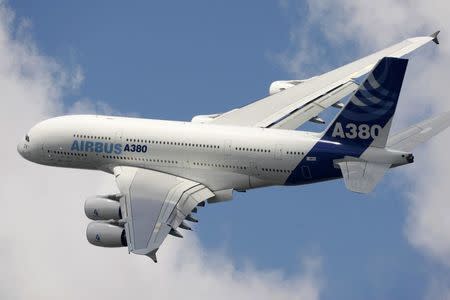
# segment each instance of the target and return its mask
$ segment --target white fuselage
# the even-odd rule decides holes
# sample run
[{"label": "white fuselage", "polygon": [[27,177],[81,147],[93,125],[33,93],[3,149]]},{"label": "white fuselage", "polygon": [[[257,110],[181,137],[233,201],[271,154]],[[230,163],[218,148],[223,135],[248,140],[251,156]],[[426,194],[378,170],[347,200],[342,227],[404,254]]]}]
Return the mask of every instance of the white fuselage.
[{"label": "white fuselage", "polygon": [[28,134],[28,140],[18,144],[19,152],[27,159],[40,164],[61,167],[101,170],[112,173],[114,166],[131,166],[159,171],[196,181],[201,182],[214,191],[230,189],[241,190],[270,185],[282,185],[317,141],[319,137],[314,133],[285,130],[227,126],[170,121],[90,115],[77,115],[53,118],[42,122],[33,127]]}]

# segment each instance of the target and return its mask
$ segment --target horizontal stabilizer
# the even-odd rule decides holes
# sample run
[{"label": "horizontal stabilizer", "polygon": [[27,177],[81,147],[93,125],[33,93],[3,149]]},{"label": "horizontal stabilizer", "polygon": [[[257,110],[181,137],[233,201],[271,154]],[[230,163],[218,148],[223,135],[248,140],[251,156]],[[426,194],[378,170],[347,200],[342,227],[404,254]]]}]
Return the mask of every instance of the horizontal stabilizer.
[{"label": "horizontal stabilizer", "polygon": [[439,41],[438,36],[440,32],[440,30],[437,31],[429,36],[433,38],[432,40],[435,44],[439,44]]},{"label": "horizontal stabilizer", "polygon": [[450,111],[426,120],[410,127],[401,132],[389,137],[387,147],[397,150],[404,151],[411,151],[418,145],[427,141],[434,136],[438,134],[445,129],[450,126]]},{"label": "horizontal stabilizer", "polygon": [[385,164],[373,163],[361,160],[349,158],[350,159],[346,159],[335,161],[336,164],[340,167],[346,187],[350,190],[354,192],[361,193],[370,193],[374,189],[377,184],[382,178],[386,172],[390,168],[390,164]]}]

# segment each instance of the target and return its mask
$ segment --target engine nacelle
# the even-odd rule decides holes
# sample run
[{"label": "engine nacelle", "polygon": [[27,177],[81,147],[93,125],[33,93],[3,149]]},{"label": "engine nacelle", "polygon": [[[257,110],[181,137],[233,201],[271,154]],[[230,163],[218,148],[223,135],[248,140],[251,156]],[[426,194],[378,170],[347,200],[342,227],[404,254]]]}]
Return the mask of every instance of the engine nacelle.
[{"label": "engine nacelle", "polygon": [[92,197],[88,198],[85,202],[84,210],[87,217],[92,220],[112,220],[110,219],[118,220],[122,218],[119,201],[117,201],[107,198],[100,197]]},{"label": "engine nacelle", "polygon": [[92,244],[96,246],[105,247],[123,247],[127,246],[127,243],[125,231],[122,227],[103,222],[92,222],[88,224],[86,232],[86,236],[88,241]]},{"label": "engine nacelle", "polygon": [[296,80],[285,80],[275,81],[270,84],[269,90],[269,94],[272,95],[282,91],[288,89],[292,87],[303,83],[315,77],[317,76],[315,76],[308,79]]},{"label": "engine nacelle", "polygon": [[272,95],[282,91],[290,88],[296,85],[300,84],[304,82],[304,80],[290,80],[286,81],[275,81],[270,84],[269,90],[269,94]]},{"label": "engine nacelle", "polygon": [[193,123],[208,123],[210,122],[220,115],[221,114],[212,114],[210,115],[198,115],[193,117],[191,121]]}]

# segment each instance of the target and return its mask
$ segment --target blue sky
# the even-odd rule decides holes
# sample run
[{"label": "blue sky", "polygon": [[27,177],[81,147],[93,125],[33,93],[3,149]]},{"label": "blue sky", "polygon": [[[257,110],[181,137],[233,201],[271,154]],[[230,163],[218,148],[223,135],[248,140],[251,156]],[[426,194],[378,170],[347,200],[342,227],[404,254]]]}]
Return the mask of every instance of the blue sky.
[{"label": "blue sky", "polygon": [[[297,79],[279,60],[279,55],[292,50],[291,30],[293,26],[307,26],[308,4],[297,3],[295,13],[285,9],[276,1],[180,1],[176,3],[160,1],[144,2],[70,1],[11,1],[10,5],[18,17],[28,19],[33,23],[30,31],[41,53],[70,68],[81,66],[84,76],[83,85],[65,96],[64,102],[69,106],[81,98],[104,102],[122,114],[135,114],[147,118],[190,120],[194,115],[221,112],[268,95],[269,82],[280,79]],[[386,177],[373,194],[366,196],[357,195],[346,190],[342,181],[338,181],[298,187],[276,187],[237,193],[233,201],[209,206],[199,213],[200,223],[196,228],[201,244],[208,250],[222,250],[242,269],[249,263],[260,269],[281,269],[288,278],[301,270],[301,256],[319,257],[321,264],[321,276],[325,282],[321,299],[420,299],[424,297],[432,273],[449,277],[446,268],[431,262],[416,248],[412,247],[405,234],[408,204],[405,198],[409,183],[397,169]],[[317,66],[317,73],[359,56],[358,48],[350,38],[345,39],[336,50],[323,37],[323,32],[308,28],[308,36],[317,38],[312,43],[319,45],[324,57]],[[316,75],[313,65],[301,72],[306,75]]]}]

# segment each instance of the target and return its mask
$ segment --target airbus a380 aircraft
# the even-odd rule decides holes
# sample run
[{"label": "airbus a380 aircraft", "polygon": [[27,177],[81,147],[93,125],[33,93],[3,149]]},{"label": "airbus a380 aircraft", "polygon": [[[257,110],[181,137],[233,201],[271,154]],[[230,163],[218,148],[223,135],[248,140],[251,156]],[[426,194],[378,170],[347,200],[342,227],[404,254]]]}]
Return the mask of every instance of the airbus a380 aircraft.
[{"label": "airbus a380 aircraft", "polygon": [[[240,108],[219,114],[194,117],[191,122],[181,122],[92,115],[77,115],[57,117],[42,122],[32,127],[18,147],[19,153],[26,159],[36,163],[52,166],[99,170],[114,174],[120,194],[96,196],[87,199],[85,203],[86,216],[94,221],[89,224],[86,232],[88,241],[96,246],[111,247],[128,246],[129,252],[150,256],[156,263],[156,252],[168,234],[181,237],[179,229],[191,229],[186,221],[197,222],[193,215],[205,202],[212,203],[230,200],[233,192],[275,185],[298,185],[342,178],[350,191],[365,193],[371,192],[388,169],[413,162],[412,149],[450,125],[450,112],[422,122],[394,135],[389,134],[408,61],[405,56],[431,42],[438,44],[437,32],[431,36],[411,38],[383,50],[322,75],[305,80],[279,81],[272,83],[269,96]],[[331,105],[342,110],[322,134],[294,130],[307,121],[323,122],[317,115]],[[350,96],[346,106],[339,101]]]}]

